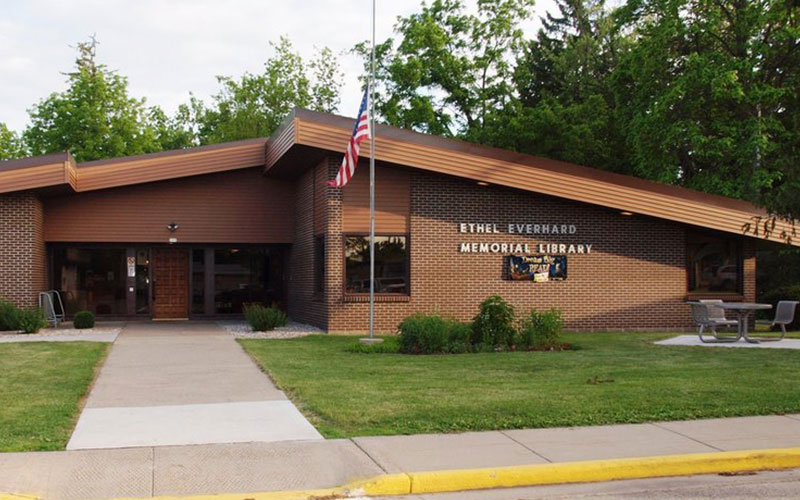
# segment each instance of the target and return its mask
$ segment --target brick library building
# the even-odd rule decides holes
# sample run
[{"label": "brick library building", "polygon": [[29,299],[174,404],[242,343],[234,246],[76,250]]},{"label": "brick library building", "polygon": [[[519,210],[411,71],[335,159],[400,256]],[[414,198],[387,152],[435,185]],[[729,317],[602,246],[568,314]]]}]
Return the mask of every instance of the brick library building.
[{"label": "brick library building", "polygon": [[[218,318],[239,315],[246,304],[260,303],[284,308],[292,319],[331,332],[361,333],[367,329],[369,280],[369,170],[364,162],[344,189],[327,185],[335,176],[352,129],[352,119],[297,109],[272,137],[83,163],[64,153],[0,162],[0,297],[24,306],[36,305],[40,291],[60,291],[67,317],[82,309],[107,318],[168,320]],[[471,320],[483,298],[499,293],[518,310],[561,308],[568,329],[674,329],[691,327],[690,309],[684,302],[696,298],[755,301],[757,249],[782,244],[777,230],[767,238],[743,234],[743,224],[765,214],[749,203],[528,155],[519,154],[379,125],[376,132],[376,329],[392,333],[403,317],[416,312],[437,312],[463,320]]]}]

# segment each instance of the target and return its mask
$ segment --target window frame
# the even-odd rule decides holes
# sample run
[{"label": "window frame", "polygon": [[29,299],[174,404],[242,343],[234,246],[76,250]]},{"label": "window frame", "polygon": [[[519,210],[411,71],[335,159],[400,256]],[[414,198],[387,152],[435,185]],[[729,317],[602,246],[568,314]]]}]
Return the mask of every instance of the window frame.
[{"label": "window frame", "polygon": [[[380,232],[376,232],[374,237],[401,237],[405,238],[405,248],[406,252],[405,267],[406,293],[383,293],[375,292],[375,298],[387,299],[383,301],[392,301],[392,299],[399,301],[410,298],[412,292],[410,276],[411,260],[411,242],[409,233]],[[364,237],[369,238],[369,232],[349,232],[341,234],[342,254],[342,294],[345,299],[363,299],[370,296],[369,292],[347,292],[347,239],[353,237]]]},{"label": "window frame", "polygon": [[[685,261],[686,281],[685,285],[687,297],[713,297],[722,296],[732,298],[742,298],[744,295],[744,283],[745,279],[744,272],[744,245],[741,238],[730,237],[726,235],[708,231],[687,229],[685,232]],[[692,288],[694,270],[693,265],[693,256],[690,252],[690,247],[693,235],[699,235],[714,238],[735,244],[737,279],[736,286],[734,291],[699,291]]]}]

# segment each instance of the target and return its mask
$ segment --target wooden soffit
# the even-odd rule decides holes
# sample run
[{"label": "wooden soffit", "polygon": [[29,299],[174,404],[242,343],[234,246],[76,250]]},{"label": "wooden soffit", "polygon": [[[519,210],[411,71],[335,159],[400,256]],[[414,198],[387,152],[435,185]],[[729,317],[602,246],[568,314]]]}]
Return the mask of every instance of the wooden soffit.
[{"label": "wooden soffit", "polygon": [[[376,160],[416,168],[422,170],[601,206],[746,236],[755,236],[743,233],[745,224],[767,217],[766,211],[746,202],[558,161],[481,146],[462,141],[432,136],[393,127],[377,125]],[[300,165],[286,165],[293,149],[307,150],[312,148],[342,154],[352,131],[353,119],[298,109],[271,138],[265,160],[265,170],[277,172],[298,168]],[[791,233],[791,225],[778,221],[767,240],[784,242],[781,232]],[[368,141],[361,144],[361,157],[369,156],[370,146]],[[793,238],[793,244],[800,247],[800,238]]]}]

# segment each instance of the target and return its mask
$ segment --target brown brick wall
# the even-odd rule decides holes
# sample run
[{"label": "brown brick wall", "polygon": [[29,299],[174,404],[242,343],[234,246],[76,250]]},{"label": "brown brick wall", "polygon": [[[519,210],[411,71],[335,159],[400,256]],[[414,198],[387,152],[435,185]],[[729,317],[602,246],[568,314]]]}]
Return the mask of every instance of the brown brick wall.
[{"label": "brown brick wall", "polygon": [[327,312],[322,297],[317,297],[315,293],[314,272],[314,244],[315,224],[320,225],[319,218],[315,216],[315,196],[319,198],[319,191],[315,185],[315,171],[319,168],[326,168],[327,164],[310,169],[296,181],[295,191],[294,214],[295,225],[294,242],[290,250],[288,276],[288,313],[293,320],[313,325],[323,329],[327,329]]},{"label": "brown brick wall", "polygon": [[43,235],[43,210],[41,201],[33,194],[21,193],[0,196],[0,298],[10,300],[19,306],[24,307],[36,305],[38,301],[38,292],[43,291],[47,288],[46,251]]},{"label": "brown brick wall", "polygon": [[[634,329],[687,328],[691,326],[689,311],[686,305],[685,228],[680,224],[639,216],[625,217],[616,212],[593,206],[508,189],[479,186],[469,181],[417,172],[412,177],[410,246],[411,258],[411,295],[405,302],[376,304],[377,329],[392,332],[403,317],[417,311],[445,313],[467,321],[475,315],[479,303],[490,294],[501,294],[521,313],[534,307],[538,309],[557,307],[563,310],[567,327],[577,329]],[[561,282],[537,283],[505,280],[505,254],[459,254],[458,243],[463,242],[586,243],[594,245],[589,255],[568,254],[568,280]],[[341,286],[342,276],[343,242],[336,220],[340,220],[340,201],[330,199],[328,276],[338,284],[328,288],[329,330],[333,332],[363,332],[367,327],[368,303],[353,302],[344,296]],[[575,223],[578,233],[573,235],[531,236],[508,235],[504,229],[508,223]],[[497,223],[503,232],[495,235],[458,233],[459,222]],[[748,300],[754,298],[755,275],[752,245],[747,245],[745,295]]]}]

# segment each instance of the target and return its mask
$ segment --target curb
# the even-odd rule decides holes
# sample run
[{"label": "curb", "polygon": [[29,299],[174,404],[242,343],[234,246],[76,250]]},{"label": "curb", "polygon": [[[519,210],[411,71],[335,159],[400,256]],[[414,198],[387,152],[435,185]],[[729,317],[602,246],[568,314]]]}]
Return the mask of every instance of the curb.
[{"label": "curb", "polygon": [[[153,498],[161,500],[307,500],[318,498],[325,499],[418,494],[557,484],[597,482],[603,481],[765,470],[800,468],[800,448],[769,449],[600,460],[489,468],[386,474],[332,488],[251,493],[233,493],[210,495],[197,495],[177,497],[163,496]],[[30,500],[36,497],[0,493],[0,500]]]}]

